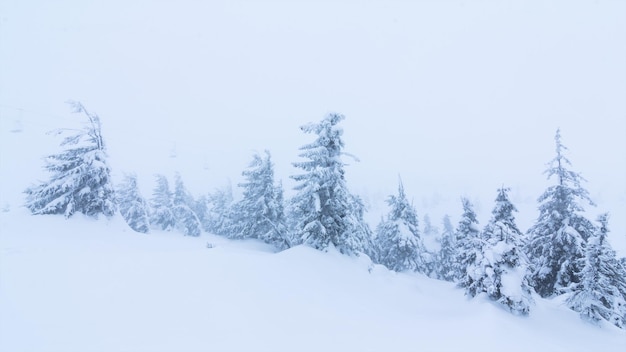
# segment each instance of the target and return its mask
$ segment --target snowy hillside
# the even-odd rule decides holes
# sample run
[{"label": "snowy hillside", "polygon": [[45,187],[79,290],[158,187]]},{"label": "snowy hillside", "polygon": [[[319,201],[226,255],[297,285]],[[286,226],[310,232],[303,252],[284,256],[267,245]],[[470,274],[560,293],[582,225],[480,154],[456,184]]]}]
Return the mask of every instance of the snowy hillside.
[{"label": "snowy hillside", "polygon": [[[305,247],[297,247],[277,254],[258,242],[235,242],[214,236],[193,238],[171,233],[138,234],[132,231],[119,219],[97,221],[79,217],[67,221],[57,216],[31,216],[23,210],[0,214],[0,351],[374,351],[457,350],[508,351],[616,351],[626,346],[626,333],[612,326],[596,327],[582,321],[560,302],[538,299],[531,316],[525,318],[514,316],[483,298],[467,300],[461,291],[450,284],[416,275],[393,273],[380,266],[372,267],[368,260],[347,257],[334,252],[324,253]],[[206,248],[208,241],[215,248]]]}]

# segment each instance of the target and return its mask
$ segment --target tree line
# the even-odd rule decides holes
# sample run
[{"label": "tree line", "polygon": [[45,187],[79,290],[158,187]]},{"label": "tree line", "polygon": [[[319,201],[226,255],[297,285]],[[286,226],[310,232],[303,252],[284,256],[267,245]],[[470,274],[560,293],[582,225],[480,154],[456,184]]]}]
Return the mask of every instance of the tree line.
[{"label": "tree line", "polygon": [[389,210],[373,230],[364,220],[365,207],[361,198],[349,191],[345,179],[343,129],[338,126],[345,116],[331,113],[320,121],[301,126],[302,132],[316,136],[314,141],[299,148],[302,161],[292,163],[300,172],[290,177],[296,181],[294,197],[285,201],[282,184],[276,181],[270,152],[255,154],[247,169],[242,172],[245,181],[237,185],[242,189],[242,199],[235,201],[229,187],[195,198],[187,190],[180,175],[175,174],[173,191],[166,176],[155,174],[155,187],[149,200],[141,196],[135,174],[126,174],[119,185],[113,185],[99,117],[85,109],[81,103],[72,102],[73,111],[86,117],[83,130],[67,131],[62,143],[63,152],[47,156],[45,167],[51,175],[49,180],[26,189],[26,207],[34,214],[63,214],[67,219],[78,212],[91,216],[112,216],[118,211],[133,230],[146,234],[152,229],[179,231],[189,236],[200,236],[203,231],[236,239],[258,239],[274,246],[278,251],[299,245],[307,245],[323,251],[333,248],[346,255],[368,255],[373,262],[399,272],[416,272],[438,279],[454,282],[470,297],[484,295],[516,314],[527,315],[532,310],[534,293],[544,298],[566,295],[567,305],[585,319],[595,323],[605,321],[626,329],[626,258],[619,259],[607,240],[609,214],[603,214],[594,223],[585,216],[584,204],[593,205],[588,193],[582,186],[583,178],[571,169],[558,129],[555,137],[556,155],[545,172],[553,182],[538,199],[539,216],[527,232],[520,231],[515,222],[516,207],[511,201],[506,187],[497,188],[491,219],[481,229],[471,202],[463,197],[461,201],[463,212],[455,229],[447,215],[443,219],[443,230],[439,238],[440,250],[432,252],[425,247],[416,210],[408,199],[401,180],[396,193],[387,198]]}]

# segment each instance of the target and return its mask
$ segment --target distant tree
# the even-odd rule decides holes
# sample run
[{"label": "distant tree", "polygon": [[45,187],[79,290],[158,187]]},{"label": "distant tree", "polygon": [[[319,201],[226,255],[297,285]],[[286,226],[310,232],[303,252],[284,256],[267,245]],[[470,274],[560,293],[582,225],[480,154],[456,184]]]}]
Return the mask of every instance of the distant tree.
[{"label": "distant tree", "polygon": [[181,175],[176,172],[175,179],[175,188],[172,200],[172,208],[176,223],[177,228],[187,236],[200,236],[201,232],[201,225],[199,220],[195,213],[192,209],[195,205],[195,201],[184,185]]},{"label": "distant tree", "polygon": [[320,250],[326,250],[330,247],[334,247],[344,254],[356,254],[360,252],[367,252],[368,234],[362,230],[368,226],[362,222],[354,208],[354,198],[348,191],[344,175],[344,164],[341,159],[343,153],[344,143],[342,139],[343,130],[336,125],[345,118],[338,114],[330,114],[318,123],[311,123],[300,128],[306,133],[313,133],[317,135],[317,139],[312,143],[301,147],[302,152],[300,156],[309,160],[293,163],[295,167],[302,169],[305,173],[291,177],[299,184],[294,188],[297,192],[292,200],[290,207],[294,234],[304,243]]},{"label": "distant tree", "polygon": [[26,207],[34,214],[64,214],[67,219],[77,212],[92,216],[102,214],[106,216],[112,216],[116,210],[114,188],[111,180],[104,140],[102,136],[100,119],[97,115],[87,111],[80,102],[70,102],[74,113],[82,113],[88,118],[82,129],[58,129],[56,134],[71,133],[61,143],[61,147],[66,147],[61,153],[47,156],[45,169],[53,174],[49,181],[26,189]]},{"label": "distant tree", "polygon": [[617,258],[615,252],[607,241],[608,227],[608,214],[603,214],[598,219],[600,226],[594,234],[588,239],[584,264],[581,275],[581,281],[567,301],[568,306],[575,311],[579,312],[583,319],[596,323],[604,320],[626,330],[626,270]]},{"label": "distant tree", "polygon": [[427,236],[438,236],[439,234],[439,229],[435,226],[432,223],[429,215],[425,214],[423,217],[423,221],[424,225],[423,224],[424,231],[424,235]]},{"label": "distant tree", "polygon": [[122,183],[118,186],[116,194],[117,202],[120,212],[122,216],[130,227],[136,232],[145,233],[149,232],[149,221],[148,217],[149,209],[147,202],[142,196],[137,185],[137,176],[134,174],[125,174]]},{"label": "distant tree", "polygon": [[418,217],[416,211],[406,197],[402,183],[400,181],[398,189],[398,196],[392,195],[386,200],[391,209],[386,218],[376,227],[376,238],[379,250],[379,257],[380,263],[392,270],[397,271],[414,271],[424,273],[428,272],[427,262],[424,257],[426,250],[421,239],[419,231]]},{"label": "distant tree", "polygon": [[274,184],[274,169],[269,151],[265,151],[265,156],[255,154],[249,168],[242,173],[247,181],[238,185],[243,188],[243,199],[233,205],[231,214],[232,218],[228,232],[228,237],[241,239],[250,238],[256,238],[273,245],[279,249],[288,249],[290,245],[287,235],[287,230],[284,211],[282,186]]},{"label": "distant tree", "polygon": [[456,268],[456,275],[458,283],[460,287],[469,288],[474,284],[473,278],[474,274],[468,271],[469,266],[477,262],[482,255],[482,241],[478,227],[478,221],[471,202],[466,198],[462,198],[463,213],[459,222],[456,232],[457,253]]},{"label": "distant tree", "polygon": [[513,213],[518,211],[508,198],[508,188],[499,188],[491,219],[483,231],[482,237],[483,241],[482,252],[468,268],[468,274],[471,278],[471,284],[466,289],[467,294],[473,296],[484,291],[489,298],[504,305],[512,312],[523,315],[527,315],[533,302],[529,280],[528,261],[523,251],[524,247],[523,235],[517,227]]},{"label": "distant tree", "polygon": [[167,179],[164,175],[158,174],[155,175],[156,183],[150,203],[150,221],[151,225],[157,227],[162,230],[171,230],[175,228],[176,224],[176,218],[173,209],[173,195],[169,187],[169,183]]},{"label": "distant tree", "polygon": [[587,192],[580,184],[584,180],[579,174],[567,169],[567,165],[572,165],[563,153],[568,149],[561,143],[560,131],[558,129],[555,137],[556,145],[556,156],[551,162],[549,167],[545,172],[549,178],[555,176],[557,181],[555,185],[549,187],[539,198],[539,217],[529,231],[530,237],[527,252],[533,268],[532,278],[535,290],[543,297],[547,297],[572,291],[580,281],[581,263],[583,263],[585,241],[595,232],[594,225],[581,214],[584,210],[579,202],[585,202],[594,206]]},{"label": "distant tree", "polygon": [[443,219],[443,231],[441,237],[441,245],[440,250],[437,254],[436,259],[436,268],[435,270],[437,278],[447,281],[455,281],[457,278],[457,262],[458,252],[455,232],[449,216],[445,215]]}]

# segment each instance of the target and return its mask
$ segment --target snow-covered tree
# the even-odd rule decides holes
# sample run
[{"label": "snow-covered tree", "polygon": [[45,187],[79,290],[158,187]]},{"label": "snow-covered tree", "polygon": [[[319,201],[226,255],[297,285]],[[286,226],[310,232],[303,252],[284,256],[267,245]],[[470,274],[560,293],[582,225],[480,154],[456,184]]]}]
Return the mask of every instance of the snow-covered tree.
[{"label": "snow-covered tree", "polygon": [[175,178],[175,188],[172,199],[172,211],[174,215],[176,223],[176,227],[187,236],[200,236],[201,232],[201,225],[199,220],[192,208],[196,204],[193,198],[186,188],[180,175],[181,174],[176,173]]},{"label": "snow-covered tree", "polygon": [[279,249],[287,249],[290,245],[287,235],[287,229],[285,219],[283,200],[283,191],[281,185],[275,185],[274,176],[274,169],[269,151],[265,151],[265,156],[255,154],[249,168],[241,173],[247,180],[238,185],[243,188],[243,199],[235,204],[232,208],[230,227],[227,235],[232,238],[257,238],[275,246]]},{"label": "snow-covered tree", "polygon": [[157,227],[162,230],[171,230],[175,228],[176,224],[176,218],[173,211],[173,195],[170,189],[168,180],[164,175],[159,174],[155,175],[156,183],[150,203],[150,224]]},{"label": "snow-covered tree", "polygon": [[387,202],[391,209],[386,218],[381,221],[376,229],[376,240],[379,251],[379,262],[392,270],[397,271],[414,271],[424,273],[428,273],[427,261],[424,257],[426,250],[420,236],[417,212],[407,198],[401,181],[398,188],[398,195],[392,195],[388,198]]},{"label": "snow-covered tree", "polygon": [[149,208],[147,202],[140,193],[137,183],[137,176],[134,174],[125,174],[123,180],[117,189],[116,196],[117,202],[121,215],[132,229],[138,232],[145,233],[149,232],[149,220],[148,216],[149,212]]},{"label": "snow-covered tree", "polygon": [[82,129],[59,129],[58,134],[64,133],[71,134],[64,138],[60,145],[65,148],[62,152],[47,157],[45,169],[52,173],[50,180],[27,189],[26,207],[34,214],[64,214],[67,219],[77,212],[92,216],[100,214],[107,216],[113,215],[116,210],[114,190],[107,161],[107,155],[104,141],[101,131],[101,123],[99,117],[95,114],[88,112],[80,102],[70,102],[74,113],[82,113],[88,118]]},{"label": "snow-covered tree", "polygon": [[571,291],[580,281],[581,262],[584,257],[584,250],[585,242],[595,231],[593,224],[582,215],[583,209],[581,201],[593,205],[587,191],[580,184],[584,180],[579,174],[570,170],[566,167],[571,164],[564,154],[567,149],[561,142],[561,133],[558,129],[555,137],[556,145],[556,155],[545,172],[549,178],[556,177],[556,184],[548,188],[539,198],[539,217],[529,231],[530,237],[527,252],[533,268],[532,280],[535,289],[542,297],[546,297]]},{"label": "snow-covered tree", "polygon": [[208,232],[223,236],[228,236],[230,225],[231,212],[233,200],[232,188],[230,184],[223,188],[216,189],[215,192],[208,195],[207,204],[207,211],[202,218],[204,219],[203,228]]},{"label": "snow-covered tree", "polygon": [[499,188],[491,219],[483,231],[482,238],[483,243],[481,255],[476,256],[475,262],[470,264],[468,268],[468,276],[471,276],[471,284],[466,289],[467,294],[473,296],[484,291],[489,298],[504,305],[512,312],[524,315],[528,314],[533,301],[529,281],[528,261],[523,251],[524,247],[523,235],[517,227],[513,213],[518,211],[508,198],[508,188]]},{"label": "snow-covered tree", "polygon": [[583,319],[596,323],[605,320],[621,328],[626,329],[626,271],[616,256],[615,252],[607,241],[608,225],[608,214],[603,214],[597,219],[600,225],[596,232],[588,239],[584,264],[581,275],[581,281],[567,301],[568,306],[575,311],[579,312]]},{"label": "snow-covered tree", "polygon": [[313,133],[318,136],[315,141],[300,148],[302,152],[300,156],[309,160],[293,163],[294,166],[303,170],[303,174],[291,176],[299,184],[294,188],[297,192],[292,201],[290,207],[294,234],[304,243],[320,250],[325,250],[333,246],[343,253],[350,254],[367,251],[368,234],[362,230],[368,226],[359,219],[358,212],[354,208],[354,198],[348,191],[344,175],[344,163],[341,159],[343,154],[344,143],[342,139],[343,130],[336,125],[345,118],[338,114],[330,114],[318,123],[313,123],[300,127],[306,133]]},{"label": "snow-covered tree", "polygon": [[482,241],[478,227],[479,223],[475,212],[474,212],[472,203],[466,198],[462,198],[463,213],[460,220],[456,231],[457,257],[455,267],[456,276],[459,286],[467,288],[473,286],[473,276],[468,274],[468,268],[472,263],[476,263],[482,255]]},{"label": "snow-covered tree", "polygon": [[457,267],[456,263],[458,254],[457,253],[457,248],[456,235],[449,216],[445,215],[443,219],[443,231],[441,235],[441,245],[440,250],[437,254],[436,259],[436,268],[435,270],[437,278],[447,281],[455,281],[457,278]]}]

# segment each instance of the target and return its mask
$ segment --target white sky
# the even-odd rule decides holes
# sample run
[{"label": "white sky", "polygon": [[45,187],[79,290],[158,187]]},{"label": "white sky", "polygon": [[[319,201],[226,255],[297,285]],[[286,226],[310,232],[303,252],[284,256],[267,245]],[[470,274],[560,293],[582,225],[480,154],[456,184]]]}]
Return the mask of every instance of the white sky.
[{"label": "white sky", "polygon": [[[626,248],[626,1],[301,1],[48,1],[4,0],[0,2],[0,117],[5,121],[21,118],[26,124],[50,129],[74,123],[65,101],[73,98],[101,116],[115,172],[136,171],[149,185],[151,173],[180,170],[192,191],[207,192],[231,180],[235,185],[254,151],[271,150],[279,176],[290,189],[289,175],[299,172],[291,166],[301,146],[313,138],[300,132],[299,125],[320,119],[329,111],[344,113],[346,150],[362,160],[346,168],[349,185],[371,203],[374,220],[385,211],[380,199],[395,190],[399,173],[421,214],[429,211],[435,223],[444,212],[456,216],[460,211],[459,196],[466,195],[476,200],[483,224],[487,221],[498,186],[512,186],[523,230],[536,216],[536,199],[549,184],[541,173],[554,153],[554,131],[560,126],[574,168],[590,181],[586,186],[599,206],[592,212],[611,211],[616,247]],[[177,159],[168,158],[175,145]]]}]

